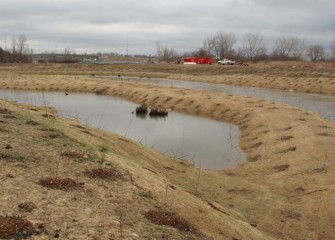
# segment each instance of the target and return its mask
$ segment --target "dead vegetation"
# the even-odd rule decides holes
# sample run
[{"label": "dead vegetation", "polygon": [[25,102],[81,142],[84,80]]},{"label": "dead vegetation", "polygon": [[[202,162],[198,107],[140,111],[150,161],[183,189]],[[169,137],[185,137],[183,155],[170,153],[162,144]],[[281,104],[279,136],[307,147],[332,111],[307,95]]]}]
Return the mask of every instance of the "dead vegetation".
[{"label": "dead vegetation", "polygon": [[59,155],[63,156],[76,159],[80,159],[85,157],[86,156],[82,153],[74,150],[68,150],[63,152]]},{"label": "dead vegetation", "polygon": [[72,179],[70,178],[64,178],[64,179],[52,177],[43,177],[45,178],[41,178],[38,182],[38,184],[44,187],[51,189],[55,189],[67,191],[73,190],[79,188],[85,184],[83,183],[78,183]]},{"label": "dead vegetation", "polygon": [[283,171],[287,170],[289,168],[289,164],[282,164],[284,165],[275,166],[274,169],[280,172]]},{"label": "dead vegetation", "polygon": [[168,111],[167,111],[163,109],[151,109],[149,113],[149,116],[154,117],[164,117],[168,116]]},{"label": "dead vegetation", "polygon": [[188,232],[192,232],[190,231],[196,232],[196,230],[184,219],[178,215],[178,214],[167,211],[161,210],[149,210],[149,211],[145,213],[145,217],[152,222],[159,225],[165,225],[173,227],[181,231]]},{"label": "dead vegetation", "polygon": [[0,216],[0,239],[25,239],[30,237],[35,234],[39,234],[44,231],[43,230],[43,225],[41,224],[37,226],[33,224],[33,223],[29,221],[16,216]]},{"label": "dead vegetation", "polygon": [[92,178],[104,179],[109,180],[114,180],[123,179],[123,176],[117,171],[113,169],[107,168],[99,168],[97,169],[86,170],[84,173],[84,174]]}]

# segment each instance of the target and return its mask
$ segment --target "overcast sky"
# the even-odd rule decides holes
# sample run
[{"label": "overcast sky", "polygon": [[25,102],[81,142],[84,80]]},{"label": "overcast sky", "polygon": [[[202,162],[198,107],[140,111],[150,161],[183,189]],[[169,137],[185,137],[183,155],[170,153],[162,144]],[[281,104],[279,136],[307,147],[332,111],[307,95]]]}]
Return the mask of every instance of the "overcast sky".
[{"label": "overcast sky", "polygon": [[203,40],[219,32],[233,33],[241,40],[246,33],[257,33],[265,37],[270,49],[276,37],[293,36],[306,39],[310,44],[320,44],[328,49],[330,43],[335,37],[335,0],[121,0],[0,0],[0,46],[9,48],[14,35],[26,34],[30,45],[36,52],[51,51],[60,52],[67,48],[74,49],[77,53],[110,52],[127,53],[127,38],[129,54],[156,54],[155,42],[160,41],[162,45],[172,48],[181,53],[197,50],[202,46]]}]

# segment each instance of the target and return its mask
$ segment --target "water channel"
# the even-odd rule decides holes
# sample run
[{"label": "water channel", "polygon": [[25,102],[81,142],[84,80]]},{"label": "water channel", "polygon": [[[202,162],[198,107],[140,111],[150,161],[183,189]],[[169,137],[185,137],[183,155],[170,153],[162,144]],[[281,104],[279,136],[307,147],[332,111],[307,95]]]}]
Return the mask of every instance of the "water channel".
[{"label": "water channel", "polygon": [[[246,156],[239,147],[239,130],[236,126],[213,120],[174,112],[170,112],[167,118],[139,118],[132,114],[137,104],[115,97],[78,93],[72,93],[67,96],[58,92],[36,92],[5,90],[0,90],[0,98],[41,106],[46,104],[56,108],[61,116],[78,119],[82,122],[94,127],[117,133],[154,149],[172,156],[185,159],[196,165],[206,169],[222,169],[233,168],[246,161]],[[153,78],[122,77],[122,80],[134,81],[144,84],[151,84],[162,86],[182,88],[214,92],[222,92],[228,94],[254,97],[274,102],[286,103],[316,113],[329,120],[335,122],[335,96],[294,92],[253,87],[233,86],[229,85],[176,80]],[[112,80],[121,80],[117,76],[105,77]]]},{"label": "water channel", "polygon": [[[278,102],[288,104],[305,110],[314,112],[331,121],[335,122],[335,96],[331,95],[314,94],[308,93],[303,93],[288,91],[255,87],[237,86],[230,85],[209,83],[190,81],[176,80],[156,78],[122,77],[122,80],[136,81],[138,83],[148,84],[160,86],[172,87],[206,91],[223,93],[235,95],[253,97],[273,102]],[[113,76],[103,78],[114,80],[118,80],[120,78]]]},{"label": "water channel", "polygon": [[0,98],[38,106],[42,106],[46,105],[56,108],[61,116],[65,117],[78,119],[82,122],[94,127],[113,132],[138,142],[146,146],[167,154],[171,156],[184,159],[204,169],[224,169],[233,168],[246,161],[246,155],[239,147],[239,129],[233,125],[205,118],[188,115],[175,112],[169,112],[168,117],[163,118],[139,117],[132,113],[138,105],[117,97],[99,95],[78,93],[70,93],[66,96],[60,92],[45,92],[6,90],[0,90]]}]

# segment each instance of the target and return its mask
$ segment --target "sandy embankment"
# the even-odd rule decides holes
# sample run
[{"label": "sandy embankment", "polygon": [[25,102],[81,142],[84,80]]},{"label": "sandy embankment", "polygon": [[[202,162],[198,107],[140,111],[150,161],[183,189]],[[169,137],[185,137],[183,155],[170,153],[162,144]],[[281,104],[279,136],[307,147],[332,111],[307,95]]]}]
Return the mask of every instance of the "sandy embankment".
[{"label": "sandy embankment", "polygon": [[[126,82],[115,82],[86,78],[77,76],[15,75],[2,75],[0,88],[69,91],[94,92],[96,88],[104,88],[106,94],[122,97],[140,103],[144,103],[150,106],[170,108],[174,110],[208,117],[236,124],[241,130],[241,146],[248,155],[249,163],[227,173],[235,179],[242,179],[246,188],[232,187],[234,183],[228,188],[227,183],[220,182],[203,185],[201,189],[204,199],[209,198],[225,208],[227,203],[227,196],[234,198],[237,211],[250,223],[254,224],[260,230],[277,237],[285,236],[291,239],[319,238],[330,239],[335,233],[332,223],[335,216],[332,197],[335,191],[334,161],[335,157],[335,128],[333,124],[312,113],[307,112],[285,105],[250,98],[187,90],[138,85]],[[225,190],[220,190],[223,185]]]}]

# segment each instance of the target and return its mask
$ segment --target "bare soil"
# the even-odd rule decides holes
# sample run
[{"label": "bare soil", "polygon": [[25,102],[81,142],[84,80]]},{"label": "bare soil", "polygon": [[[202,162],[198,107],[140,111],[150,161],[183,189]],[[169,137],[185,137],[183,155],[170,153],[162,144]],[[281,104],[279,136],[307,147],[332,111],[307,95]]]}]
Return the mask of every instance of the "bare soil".
[{"label": "bare soil", "polygon": [[179,216],[178,214],[170,212],[158,210],[149,210],[149,211],[145,213],[145,217],[151,221],[152,222],[159,225],[165,225],[173,227],[179,229],[180,231],[189,232],[193,230],[191,225],[184,219]]},{"label": "bare soil", "polygon": [[42,232],[43,230],[43,225],[37,226],[39,227],[35,226],[32,222],[25,220],[19,217],[13,216],[0,216],[0,238],[3,239],[24,239],[30,237],[34,234],[38,234]]},{"label": "bare soil", "polygon": [[[0,88],[71,92],[71,91],[95,93],[97,88],[104,89],[104,94],[118,96],[159,109],[170,108],[174,110],[207,117],[236,124],[241,130],[240,145],[247,154],[249,162],[235,169],[222,171],[204,171],[177,159],[173,159],[119,136],[88,127],[75,121],[60,118],[54,110],[1,101],[0,114],[0,145],[1,179],[0,216],[19,216],[45,225],[45,231],[32,238],[45,239],[58,234],[65,239],[202,239],[211,237],[218,239],[332,239],[335,234],[335,213],[333,197],[335,193],[335,148],[335,125],[316,114],[283,104],[274,103],[252,98],[165,87],[145,86],[126,81],[110,81],[91,77],[91,75],[127,75],[147,77],[166,77],[217,82],[280,88],[334,94],[334,69],[331,63],[315,65],[289,62],[285,64],[269,63],[247,67],[203,66],[158,65],[148,66],[137,65],[107,66],[83,65],[42,65],[1,67]],[[46,176],[58,179],[71,179],[83,185],[70,191],[46,188],[35,183]],[[175,213],[196,230],[187,232],[165,222],[166,212]],[[16,206],[27,201],[33,202],[38,208],[30,212],[24,212]],[[115,170],[122,178],[103,179],[105,172],[100,169]],[[156,223],[146,218],[148,211],[158,219]],[[98,178],[87,175],[91,170],[97,171]],[[270,78],[276,78],[272,84],[267,83]],[[46,112],[54,117],[45,117]]]},{"label": "bare soil", "polygon": [[44,187],[52,189],[56,189],[63,190],[67,191],[72,190],[81,186],[82,184],[76,182],[72,179],[70,178],[60,179],[62,178],[48,177],[44,177],[46,178],[41,178],[38,182],[38,184]]},{"label": "bare soil", "polygon": [[105,168],[99,168],[95,169],[87,170],[83,173],[92,178],[106,179],[111,180],[123,179],[121,178],[123,178],[121,174],[117,171],[113,169]]}]

